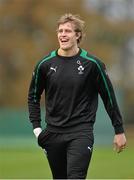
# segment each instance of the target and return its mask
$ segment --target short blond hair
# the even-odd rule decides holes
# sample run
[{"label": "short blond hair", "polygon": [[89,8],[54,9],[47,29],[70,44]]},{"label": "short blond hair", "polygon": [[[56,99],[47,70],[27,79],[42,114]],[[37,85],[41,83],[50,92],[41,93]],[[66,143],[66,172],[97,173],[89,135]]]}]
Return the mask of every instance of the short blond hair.
[{"label": "short blond hair", "polygon": [[84,31],[84,27],[85,23],[80,17],[79,15],[74,15],[70,13],[66,14],[65,14],[61,16],[57,22],[57,26],[59,27],[59,25],[69,22],[72,22],[73,23],[75,28],[75,32],[78,33],[79,31],[80,35],[80,36],[78,40],[77,41],[78,45],[80,43],[83,38],[84,34],[85,35]]}]

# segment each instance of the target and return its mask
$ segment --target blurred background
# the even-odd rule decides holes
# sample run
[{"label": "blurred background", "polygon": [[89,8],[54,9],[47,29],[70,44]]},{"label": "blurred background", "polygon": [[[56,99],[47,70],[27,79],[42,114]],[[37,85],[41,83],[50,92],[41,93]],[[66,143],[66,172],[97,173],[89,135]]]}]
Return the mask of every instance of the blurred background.
[{"label": "blurred background", "polygon": [[[124,153],[119,156],[113,154],[112,147],[112,143],[114,132],[109,118],[105,111],[101,98],[95,126],[95,150],[93,160],[88,178],[125,178],[134,179],[134,156],[133,158],[134,144],[133,140],[134,138],[134,88],[134,0],[0,0],[0,178],[38,178],[51,178],[51,174],[47,162],[46,158],[43,158],[43,153],[38,146],[35,138],[32,132],[32,127],[28,119],[27,102],[27,95],[30,81],[35,64],[52,50],[58,47],[56,32],[56,23],[59,17],[66,13],[79,14],[86,23],[85,31],[86,37],[80,46],[85,49],[90,53],[100,58],[106,64],[108,72],[114,87],[125,125],[126,133],[128,140],[128,148]],[[42,120],[44,118],[44,110],[42,113]],[[44,119],[41,124],[45,127]],[[123,164],[124,170],[122,170],[122,163]]]}]

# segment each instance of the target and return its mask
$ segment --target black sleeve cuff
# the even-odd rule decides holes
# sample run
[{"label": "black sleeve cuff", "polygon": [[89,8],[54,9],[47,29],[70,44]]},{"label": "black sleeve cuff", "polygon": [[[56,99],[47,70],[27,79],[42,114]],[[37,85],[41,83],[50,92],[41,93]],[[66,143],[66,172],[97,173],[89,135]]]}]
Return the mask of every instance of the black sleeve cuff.
[{"label": "black sleeve cuff", "polygon": [[34,121],[36,122],[32,122],[33,129],[40,127],[41,127],[41,123],[38,121]]},{"label": "black sleeve cuff", "polygon": [[115,134],[119,134],[124,133],[124,129],[122,125],[120,126],[115,126],[114,128]]}]

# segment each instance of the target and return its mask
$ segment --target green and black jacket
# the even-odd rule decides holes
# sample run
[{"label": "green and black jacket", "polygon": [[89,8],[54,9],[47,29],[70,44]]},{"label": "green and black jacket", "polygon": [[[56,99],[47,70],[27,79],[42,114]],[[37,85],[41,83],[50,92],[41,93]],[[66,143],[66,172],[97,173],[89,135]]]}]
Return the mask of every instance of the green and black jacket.
[{"label": "green and black jacket", "polygon": [[48,130],[55,132],[71,132],[85,130],[92,130],[95,121],[98,104],[98,94],[100,94],[104,104],[106,110],[110,118],[116,134],[122,133],[124,132],[122,123],[122,119],[117,103],[112,85],[106,71],[105,65],[97,58],[89,54],[84,49],[80,49],[77,55],[71,57],[67,57],[59,56],[56,51],[52,51],[49,55],[45,57],[37,64],[33,73],[32,80],[30,85],[28,97],[29,115],[30,120],[34,128],[41,126],[41,119],[40,102],[41,96],[44,90],[45,96],[45,118],[47,125]]}]

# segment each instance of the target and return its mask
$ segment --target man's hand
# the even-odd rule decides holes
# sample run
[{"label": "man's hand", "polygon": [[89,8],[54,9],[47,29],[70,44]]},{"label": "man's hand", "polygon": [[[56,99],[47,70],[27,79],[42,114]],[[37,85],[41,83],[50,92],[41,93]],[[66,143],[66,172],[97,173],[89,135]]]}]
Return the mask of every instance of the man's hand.
[{"label": "man's hand", "polygon": [[126,138],[124,133],[120,133],[122,134],[116,134],[114,137],[114,143],[113,141],[114,145],[114,150],[118,152],[119,154],[122,150],[123,152],[123,150],[126,146]]},{"label": "man's hand", "polygon": [[36,127],[33,131],[36,137],[37,139],[39,135],[42,131],[42,130],[39,126],[37,129]]}]

